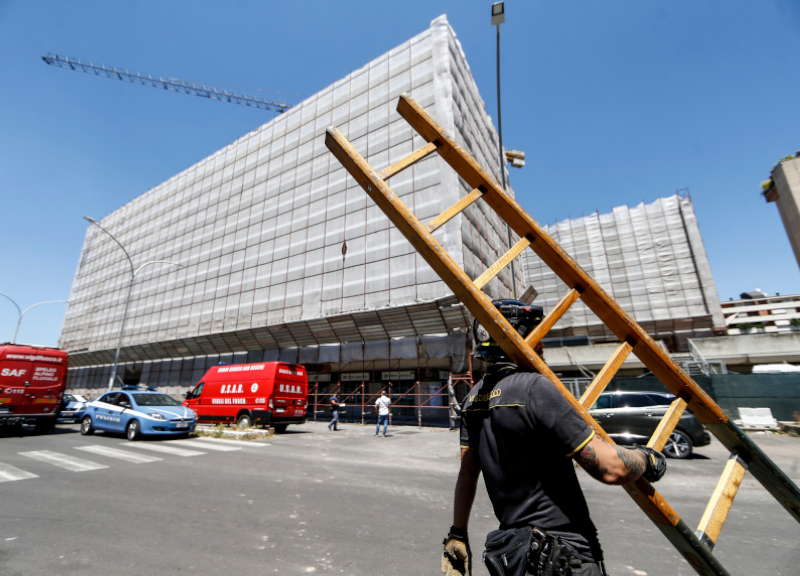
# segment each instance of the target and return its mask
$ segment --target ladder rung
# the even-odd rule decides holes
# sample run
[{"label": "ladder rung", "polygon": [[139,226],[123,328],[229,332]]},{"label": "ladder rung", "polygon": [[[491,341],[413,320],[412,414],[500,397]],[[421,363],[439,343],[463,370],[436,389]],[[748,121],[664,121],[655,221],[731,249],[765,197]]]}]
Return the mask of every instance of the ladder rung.
[{"label": "ladder rung", "polygon": [[646,446],[656,450],[662,451],[687,406],[687,402],[683,399],[679,397],[674,400],[661,420]]},{"label": "ladder rung", "polygon": [[479,277],[474,282],[477,288],[481,289],[515,258],[531,243],[527,238],[523,238],[518,242]]},{"label": "ladder rung", "polygon": [[607,362],[581,397],[580,402],[586,409],[590,408],[604,390],[632,350],[632,346],[627,342],[623,342],[615,351]]},{"label": "ladder rung", "polygon": [[455,203],[435,218],[426,224],[428,232],[432,233],[470,205],[483,195],[483,191],[477,188]]},{"label": "ladder rung", "polygon": [[422,148],[412,153],[408,156],[401,160],[380,171],[378,175],[381,179],[386,180],[412,165],[420,161],[438,149],[435,142],[430,142]]},{"label": "ladder rung", "polygon": [[738,452],[734,451],[728,461],[698,526],[696,533],[701,542],[707,546],[709,550],[713,550],[722,528],[747,469],[747,464],[742,459]]},{"label": "ladder rung", "polygon": [[525,339],[526,343],[531,347],[535,347],[539,342],[550,330],[554,325],[577,299],[581,295],[574,287],[563,297],[543,320]]}]

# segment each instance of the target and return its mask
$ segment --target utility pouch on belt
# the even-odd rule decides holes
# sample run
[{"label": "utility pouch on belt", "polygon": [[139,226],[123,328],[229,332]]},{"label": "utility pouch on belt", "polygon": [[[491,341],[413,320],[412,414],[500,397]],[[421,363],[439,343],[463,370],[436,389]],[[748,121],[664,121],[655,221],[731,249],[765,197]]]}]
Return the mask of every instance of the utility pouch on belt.
[{"label": "utility pouch on belt", "polygon": [[530,525],[518,529],[502,530],[495,530],[488,534],[483,558],[489,573],[493,576],[525,576],[532,538],[533,529]]},{"label": "utility pouch on belt", "polygon": [[523,576],[527,573],[534,576],[571,576],[570,559],[574,556],[572,547],[553,536],[534,527],[528,526],[520,528],[507,530],[497,530],[489,533],[485,544],[484,561],[491,576]]}]

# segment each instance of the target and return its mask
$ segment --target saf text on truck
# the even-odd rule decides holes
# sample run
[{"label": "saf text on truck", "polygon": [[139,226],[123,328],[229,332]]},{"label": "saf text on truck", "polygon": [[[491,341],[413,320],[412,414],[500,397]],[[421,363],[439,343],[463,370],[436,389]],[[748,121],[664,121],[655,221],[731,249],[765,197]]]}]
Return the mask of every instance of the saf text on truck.
[{"label": "saf text on truck", "polygon": [[66,383],[68,356],[66,352],[55,348],[6,344],[0,344],[0,424],[18,426],[24,423],[34,424],[37,432],[45,432],[55,426]]},{"label": "saf text on truck", "polygon": [[198,422],[235,423],[241,427],[253,425],[273,426],[278,433],[285,431],[288,424],[301,424],[305,422],[308,397],[308,382],[305,368],[301,365],[278,362],[265,362],[249,364],[219,366],[209,369],[196,387],[186,394],[186,399],[183,404],[198,413]]}]

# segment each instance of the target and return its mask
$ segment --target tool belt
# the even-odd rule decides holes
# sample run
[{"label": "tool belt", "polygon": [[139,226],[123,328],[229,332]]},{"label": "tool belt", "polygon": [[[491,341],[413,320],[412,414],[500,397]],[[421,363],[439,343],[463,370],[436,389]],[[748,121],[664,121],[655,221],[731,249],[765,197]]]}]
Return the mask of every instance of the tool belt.
[{"label": "tool belt", "polygon": [[506,530],[496,530],[488,533],[483,558],[485,564],[491,576],[523,576],[527,574],[535,576],[572,576],[571,560],[576,558],[573,547],[558,538],[530,525],[519,528]]}]

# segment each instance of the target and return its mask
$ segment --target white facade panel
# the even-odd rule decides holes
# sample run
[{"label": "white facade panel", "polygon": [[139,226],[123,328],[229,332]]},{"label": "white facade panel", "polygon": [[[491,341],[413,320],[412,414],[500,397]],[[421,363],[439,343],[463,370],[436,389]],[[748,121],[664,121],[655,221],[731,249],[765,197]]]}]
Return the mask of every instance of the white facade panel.
[{"label": "white facade panel", "polygon": [[[137,266],[153,259],[181,263],[182,269],[156,264],[146,267],[136,278],[124,339],[124,347],[247,330],[342,314],[409,305],[444,297],[451,293],[324,146],[325,128],[334,124],[375,168],[382,168],[425,144],[395,111],[398,96],[407,91],[489,170],[499,177],[497,137],[456,37],[444,16],[433,21],[430,28],[105,217],[101,222],[127,249]],[[129,279],[129,262],[116,244],[95,226],[88,227],[59,344],[67,350],[109,350],[115,346]],[[437,240],[475,278],[508,249],[504,224],[482,201],[437,231]],[[430,220],[469,191],[451,168],[435,155],[392,178],[389,184],[422,221]],[[486,287],[491,296],[509,296],[511,280],[507,270]],[[518,270],[518,286],[522,286],[522,272]]]},{"label": "white facade panel", "polygon": [[[655,338],[663,339],[676,349],[684,350],[688,337],[712,336],[714,327],[722,326],[721,308],[691,201],[688,197],[675,195],[646,205],[616,207],[608,214],[593,214],[581,218],[566,220],[544,228],[605,290]],[[526,281],[537,289],[540,295],[535,303],[549,310],[570,290],[531,250],[523,252]],[[589,336],[601,340],[617,339],[579,299],[554,327],[551,336]]]}]

